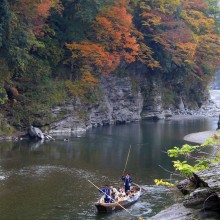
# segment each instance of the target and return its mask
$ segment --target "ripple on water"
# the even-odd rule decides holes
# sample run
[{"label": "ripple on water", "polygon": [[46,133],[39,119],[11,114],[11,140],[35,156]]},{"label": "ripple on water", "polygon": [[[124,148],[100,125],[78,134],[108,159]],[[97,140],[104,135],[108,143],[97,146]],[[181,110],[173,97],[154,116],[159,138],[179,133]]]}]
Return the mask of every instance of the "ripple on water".
[{"label": "ripple on water", "polygon": [[[45,177],[49,174],[54,172],[58,172],[65,173],[70,176],[73,175],[82,179],[91,179],[96,180],[97,178],[95,174],[81,169],[71,168],[64,167],[60,166],[54,166],[47,165],[43,166],[31,166],[23,168],[17,171],[18,170],[14,170],[12,174],[16,174],[20,176],[32,176],[41,177]],[[104,176],[103,178],[105,178]]]}]

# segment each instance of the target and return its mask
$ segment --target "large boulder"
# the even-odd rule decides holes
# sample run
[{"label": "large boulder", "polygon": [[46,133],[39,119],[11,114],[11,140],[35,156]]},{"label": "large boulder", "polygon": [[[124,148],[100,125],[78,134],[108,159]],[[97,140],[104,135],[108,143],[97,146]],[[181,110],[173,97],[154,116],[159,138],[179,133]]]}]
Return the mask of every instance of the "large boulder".
[{"label": "large boulder", "polygon": [[195,173],[192,179],[188,179],[180,182],[177,187],[185,196],[183,202],[179,204],[176,204],[165,210],[159,213],[155,216],[148,219],[157,220],[161,220],[165,219],[167,220],[176,219],[185,220],[198,219],[205,220],[203,219],[210,220],[220,220],[220,196],[219,198],[220,192],[220,163],[211,165],[209,169]]},{"label": "large boulder", "polygon": [[43,133],[39,128],[31,126],[28,131],[28,134],[30,138],[35,139],[44,139],[44,134]]},{"label": "large boulder", "polygon": [[211,189],[208,187],[203,187],[197,189],[188,196],[187,196],[183,202],[183,204],[186,208],[201,209],[215,209],[219,207],[219,199],[217,193],[216,193]]}]

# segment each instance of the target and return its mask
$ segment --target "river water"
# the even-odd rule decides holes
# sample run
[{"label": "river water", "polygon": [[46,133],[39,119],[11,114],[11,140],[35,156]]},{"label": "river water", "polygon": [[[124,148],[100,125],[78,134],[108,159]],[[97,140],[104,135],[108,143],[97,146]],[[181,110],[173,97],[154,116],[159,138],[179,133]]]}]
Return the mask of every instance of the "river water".
[{"label": "river water", "polygon": [[[169,192],[166,188],[155,186],[153,180],[156,178],[170,179],[169,173],[160,168],[159,165],[169,170],[172,170],[172,162],[163,151],[174,146],[181,146],[185,142],[181,139],[188,133],[217,129],[217,119],[213,118],[211,119],[202,119],[170,121],[144,121],[127,125],[103,127],[91,129],[80,137],[68,136],[56,136],[56,141],[40,143],[27,141],[11,142],[0,142],[0,219],[7,220],[58,219],[56,220],[73,219],[93,219],[97,220],[104,219],[111,219],[115,220],[126,219],[138,219],[133,216],[150,217],[174,202],[173,194]],[[113,185],[118,185],[124,168],[127,155],[130,145],[131,149],[126,171],[130,173],[135,183],[140,184],[144,190],[143,195],[139,201],[128,209],[132,214],[132,217],[124,211],[120,211],[110,214],[97,214],[94,204],[100,196],[98,191],[87,181],[90,180],[100,188],[107,183]],[[68,137],[68,142],[63,140]]]}]

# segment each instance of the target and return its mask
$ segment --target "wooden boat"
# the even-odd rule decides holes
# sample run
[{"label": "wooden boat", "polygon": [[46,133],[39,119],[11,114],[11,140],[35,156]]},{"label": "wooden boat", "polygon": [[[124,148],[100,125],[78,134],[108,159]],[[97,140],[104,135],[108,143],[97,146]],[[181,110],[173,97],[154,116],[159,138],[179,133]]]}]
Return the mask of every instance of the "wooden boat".
[{"label": "wooden boat", "polygon": [[133,204],[140,198],[141,194],[141,187],[133,186],[130,192],[133,192],[129,195],[119,196],[114,200],[110,203],[105,203],[104,200],[105,195],[102,196],[95,204],[96,207],[99,213],[100,212],[105,213],[115,211],[124,209]]}]

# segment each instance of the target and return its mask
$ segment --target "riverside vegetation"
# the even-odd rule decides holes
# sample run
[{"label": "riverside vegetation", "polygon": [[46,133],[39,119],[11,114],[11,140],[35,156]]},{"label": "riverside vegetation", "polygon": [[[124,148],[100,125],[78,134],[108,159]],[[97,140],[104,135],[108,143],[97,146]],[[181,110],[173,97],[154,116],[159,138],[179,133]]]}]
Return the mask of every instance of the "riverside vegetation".
[{"label": "riverside vegetation", "polygon": [[[181,191],[184,196],[182,200],[182,205],[177,204],[167,210],[163,211],[151,219],[164,219],[171,219],[175,218],[182,219],[219,219],[220,213],[219,194],[220,190],[219,185],[219,181],[220,151],[219,147],[220,141],[220,135],[218,131],[218,133],[207,139],[203,144],[199,145],[193,146],[186,144],[180,148],[176,147],[167,151],[168,156],[172,158],[182,158],[181,160],[177,160],[173,161],[173,165],[176,171],[171,174],[173,176],[180,176],[187,179],[176,183],[176,187]],[[163,185],[168,187],[174,190],[174,183],[156,179],[155,181],[156,185]]]},{"label": "riverside vegetation", "polygon": [[[143,107],[139,106],[138,115],[144,110],[149,111],[153,99],[160,103],[163,109],[177,109],[183,106],[187,108],[199,108],[208,98],[206,91],[216,71],[219,67],[220,45],[219,26],[220,12],[217,0],[140,0],[79,0],[75,1],[59,0],[1,0],[0,5],[0,107],[1,134],[10,135],[13,129],[22,131],[31,125],[43,127],[47,130],[53,122],[66,118],[70,108],[65,109],[54,115],[54,111],[60,106],[64,106],[71,103],[72,108],[78,108],[79,101],[81,105],[76,113],[81,120],[87,120],[89,109],[96,105],[105,94],[101,90],[103,82],[102,78],[106,75],[112,75],[125,81],[129,78],[132,89],[131,95],[140,93],[144,101]],[[99,115],[105,111],[106,106],[102,106]],[[128,100],[133,100],[129,95]],[[112,115],[113,120],[117,121]]]}]

